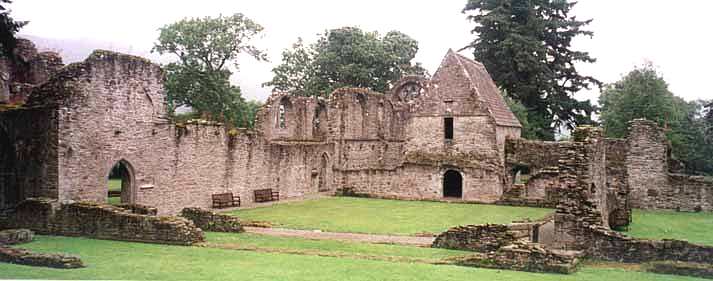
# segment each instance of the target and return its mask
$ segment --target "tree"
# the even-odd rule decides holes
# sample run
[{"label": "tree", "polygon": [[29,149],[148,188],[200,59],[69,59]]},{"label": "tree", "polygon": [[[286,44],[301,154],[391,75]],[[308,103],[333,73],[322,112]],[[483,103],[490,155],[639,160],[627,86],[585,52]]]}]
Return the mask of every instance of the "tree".
[{"label": "tree", "polygon": [[239,55],[245,53],[259,61],[266,61],[266,56],[261,50],[248,43],[264,29],[259,25],[242,14],[238,13],[228,17],[220,16],[216,18],[207,17],[186,19],[160,28],[160,34],[157,42],[154,46],[153,51],[163,54],[172,54],[179,60],[165,66],[167,79],[165,84],[169,106],[172,111],[179,106],[189,106],[204,115],[226,121],[233,125],[240,126],[249,126],[254,121],[245,119],[248,105],[241,96],[239,87],[230,85],[229,79],[232,74],[228,67],[228,63],[238,69],[237,59]]},{"label": "tree", "polygon": [[474,57],[483,63],[499,87],[509,93],[510,97],[524,105],[527,109],[533,133],[542,139],[554,139],[555,128],[565,127],[571,129],[578,125],[592,123],[591,116],[595,109],[589,101],[579,101],[573,98],[573,94],[583,89],[589,89],[591,85],[597,85],[601,83],[592,77],[580,75],[575,66],[577,62],[591,63],[596,61],[586,52],[571,50],[571,40],[580,35],[593,36],[592,32],[581,29],[592,20],[580,21],[568,15],[574,4],[564,0],[469,0],[463,11],[469,14],[468,19],[475,23],[475,28],[471,31],[478,37],[463,49],[473,49]]},{"label": "tree", "polygon": [[681,107],[681,102],[668,89],[668,85],[652,65],[648,63],[631,71],[619,81],[609,85],[605,85],[599,98],[599,103],[602,108],[600,118],[607,136],[620,138],[627,136],[628,122],[637,118],[644,118],[657,122],[661,127],[668,128],[684,119],[685,113]]},{"label": "tree", "polygon": [[10,0],[0,0],[0,56],[7,57],[14,59],[13,51],[16,46],[16,41],[15,34],[24,26],[29,22],[26,21],[15,21],[10,15],[10,10],[8,9],[6,4],[10,4],[13,2]]},{"label": "tree", "polygon": [[660,127],[664,128],[667,138],[671,144],[673,155],[685,164],[685,169],[690,173],[702,172],[707,173],[713,173],[713,147],[706,143],[705,137],[706,125],[703,108],[708,102],[704,101],[687,102],[669,91],[665,81],[652,65],[648,63],[631,71],[618,82],[605,86],[600,97],[601,113],[600,120],[605,128],[605,132],[608,137],[622,138],[628,134],[628,122],[634,119],[643,118],[657,122]]},{"label": "tree", "polygon": [[529,120],[528,111],[526,107],[520,102],[515,100],[508,96],[506,92],[503,92],[503,97],[507,104],[509,108],[518,119],[522,126],[522,132],[521,137],[528,139],[536,139],[537,135],[535,134],[536,128],[532,128],[532,124],[530,124]]},{"label": "tree", "polygon": [[327,31],[313,44],[305,46],[301,38],[289,49],[284,51],[282,55],[282,63],[273,69],[274,78],[263,85],[273,87],[277,90],[303,96],[324,96],[341,87],[365,87],[376,91],[385,92],[394,83],[404,75],[413,74],[425,74],[424,70],[419,63],[411,63],[418,50],[418,42],[407,35],[397,31],[391,31],[382,37],[376,32],[365,32],[355,27],[345,27]]}]

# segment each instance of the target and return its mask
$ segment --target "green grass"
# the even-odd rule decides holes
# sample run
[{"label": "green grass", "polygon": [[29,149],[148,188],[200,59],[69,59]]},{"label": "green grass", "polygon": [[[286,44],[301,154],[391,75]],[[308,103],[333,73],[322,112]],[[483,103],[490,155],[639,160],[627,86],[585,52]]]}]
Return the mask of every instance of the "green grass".
[{"label": "green grass", "polygon": [[120,179],[109,179],[108,182],[108,190],[115,191],[121,191],[122,180]]},{"label": "green grass", "polygon": [[633,213],[633,222],[630,227],[629,231],[625,233],[631,236],[640,238],[659,239],[666,238],[684,240],[694,243],[713,246],[713,213],[708,212],[694,213],[688,213],[665,210],[641,210],[635,209]]},{"label": "green grass", "polygon": [[[108,190],[111,191],[121,191],[122,180],[120,179],[109,179],[108,182]],[[121,203],[121,198],[119,197],[107,197],[107,203],[111,205],[116,205]]]},{"label": "green grass", "polygon": [[461,225],[491,223],[508,223],[512,221],[526,218],[537,219],[541,218],[554,211],[549,209],[474,204],[464,204],[416,201],[405,201],[373,199],[342,197],[327,198],[287,203],[252,209],[238,210],[228,213],[247,220],[276,222],[280,227],[299,229],[319,229],[324,231],[385,234],[399,234],[410,235],[423,232],[434,233],[440,233],[451,227]]},{"label": "green grass", "polygon": [[0,263],[0,279],[90,279],[157,280],[284,280],[288,281],[307,280],[467,280],[531,280],[535,281],[558,280],[625,280],[630,281],[657,280],[704,280],[698,279],[615,269],[587,267],[572,275],[540,274],[500,270],[493,270],[443,265],[391,262],[356,259],[294,255],[217,249],[201,247],[185,247],[61,237],[38,236],[36,241],[22,246],[36,251],[49,252],[63,252],[78,255],[85,261],[86,268],[69,270],[42,268]]},{"label": "green grass", "polygon": [[443,249],[395,245],[374,244],[351,242],[347,242],[328,240],[315,240],[296,238],[276,237],[256,234],[212,233],[214,232],[206,233],[206,243],[212,247],[238,248],[241,249],[261,249],[273,252],[281,252],[300,253],[316,255],[363,257],[372,257],[389,260],[394,259],[411,259],[435,262],[449,257],[460,256],[469,254],[469,252]]}]

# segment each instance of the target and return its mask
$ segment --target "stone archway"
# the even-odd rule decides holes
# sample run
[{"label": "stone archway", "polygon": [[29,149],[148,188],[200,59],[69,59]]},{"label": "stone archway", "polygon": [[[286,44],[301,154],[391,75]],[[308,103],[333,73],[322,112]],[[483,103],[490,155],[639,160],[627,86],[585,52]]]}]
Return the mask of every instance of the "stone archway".
[{"label": "stone archway", "polygon": [[[107,195],[107,202],[114,204],[119,203],[126,204],[131,203],[135,203],[135,180],[133,166],[127,161],[122,159],[114,164],[111,169],[108,176],[109,188]],[[114,185],[111,184],[119,182],[121,183]],[[119,197],[117,199],[111,199]]]},{"label": "stone archway", "polygon": [[320,192],[329,191],[328,180],[328,165],[329,161],[328,156],[325,152],[321,158],[320,163],[320,167],[318,181],[318,191]]},{"label": "stone archway", "polygon": [[463,192],[463,178],[460,172],[453,170],[447,170],[443,176],[443,196],[450,198],[462,198]]}]

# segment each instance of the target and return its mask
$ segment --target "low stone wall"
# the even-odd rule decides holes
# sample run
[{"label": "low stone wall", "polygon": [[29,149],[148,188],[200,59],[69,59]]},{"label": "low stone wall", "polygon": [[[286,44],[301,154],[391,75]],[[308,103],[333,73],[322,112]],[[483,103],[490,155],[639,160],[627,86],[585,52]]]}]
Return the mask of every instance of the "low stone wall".
[{"label": "low stone wall", "polygon": [[227,215],[220,214],[207,210],[199,208],[184,208],[181,213],[180,216],[192,221],[198,227],[205,231],[226,232],[245,232],[239,218]]},{"label": "low stone wall", "polygon": [[646,271],[661,274],[668,274],[677,275],[688,276],[713,279],[713,267],[710,266],[710,264],[690,263],[684,262],[653,262],[645,265],[644,267]]},{"label": "low stone wall", "polygon": [[707,180],[701,176],[695,176],[683,174],[668,174],[668,185],[662,186],[657,186],[657,188],[648,189],[645,195],[645,200],[639,203],[641,208],[654,209],[670,209],[682,211],[713,211],[713,182]]},{"label": "low stone wall", "polygon": [[158,209],[154,207],[138,204],[118,204],[120,205],[115,205],[115,206],[129,211],[136,214],[147,215],[156,216],[158,213]]},{"label": "low stone wall", "polygon": [[579,252],[574,252],[556,251],[545,249],[541,245],[534,243],[517,243],[503,247],[496,251],[487,253],[481,253],[450,259],[457,265],[511,270],[568,274],[576,271],[579,260]]},{"label": "low stone wall", "polygon": [[23,201],[18,207],[16,211],[8,221],[13,228],[27,228],[42,234],[48,234],[70,236],[80,236],[103,239],[169,244],[188,245],[205,240],[203,232],[190,221],[180,217],[161,217],[131,213],[129,210],[109,205],[83,202],[63,204],[57,204],[55,200],[34,198]]},{"label": "low stone wall", "polygon": [[592,226],[589,230],[590,235],[588,243],[589,247],[585,250],[588,257],[603,260],[630,263],[638,263],[656,261],[676,261],[702,263],[713,264],[713,247],[693,244],[686,241],[674,240],[645,240],[629,237],[617,232],[598,226]]},{"label": "low stone wall", "polygon": [[529,228],[526,227],[524,231],[521,227],[513,230],[511,225],[494,224],[487,224],[483,225],[478,225],[460,226],[452,228],[438,235],[431,247],[480,252],[490,252],[495,251],[504,246],[511,244],[521,238],[529,238]]},{"label": "low stone wall", "polygon": [[0,262],[10,263],[23,265],[47,267],[65,269],[80,268],[85,266],[79,257],[61,254],[52,254],[34,253],[28,250],[5,247],[0,246]]},{"label": "low stone wall", "polygon": [[34,238],[34,234],[31,230],[27,229],[10,229],[6,230],[0,231],[0,245],[11,245],[31,242]]}]

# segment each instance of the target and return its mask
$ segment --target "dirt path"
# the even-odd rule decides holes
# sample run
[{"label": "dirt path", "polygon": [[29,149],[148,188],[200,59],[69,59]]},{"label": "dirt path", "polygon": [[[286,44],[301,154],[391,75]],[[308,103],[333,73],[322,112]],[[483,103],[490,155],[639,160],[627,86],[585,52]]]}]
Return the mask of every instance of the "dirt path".
[{"label": "dirt path", "polygon": [[435,238],[431,237],[400,236],[388,235],[363,234],[355,233],[342,233],[302,230],[274,228],[245,227],[246,232],[265,235],[285,237],[294,237],[319,240],[332,240],[347,241],[380,244],[393,244],[413,246],[424,247],[430,247]]}]

